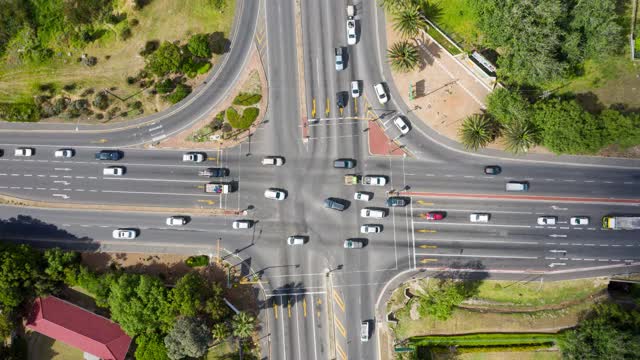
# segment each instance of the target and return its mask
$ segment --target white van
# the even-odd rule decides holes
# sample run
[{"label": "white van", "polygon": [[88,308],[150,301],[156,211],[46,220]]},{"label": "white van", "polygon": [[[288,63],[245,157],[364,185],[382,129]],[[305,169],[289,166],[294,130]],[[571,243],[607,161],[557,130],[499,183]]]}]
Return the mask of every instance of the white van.
[{"label": "white van", "polygon": [[515,191],[519,192],[528,191],[529,186],[528,182],[520,181],[510,181],[506,183],[506,191]]},{"label": "white van", "polygon": [[103,175],[120,176],[122,176],[125,172],[125,167],[119,166],[110,166],[112,167],[107,167],[103,169]]}]

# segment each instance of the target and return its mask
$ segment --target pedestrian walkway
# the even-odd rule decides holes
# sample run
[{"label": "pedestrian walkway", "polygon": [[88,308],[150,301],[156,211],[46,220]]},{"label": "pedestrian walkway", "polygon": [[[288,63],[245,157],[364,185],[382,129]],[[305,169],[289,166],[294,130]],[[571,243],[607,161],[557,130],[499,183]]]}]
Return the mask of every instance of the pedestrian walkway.
[{"label": "pedestrian walkway", "polygon": [[367,131],[368,135],[369,151],[370,155],[385,156],[401,156],[405,154],[399,144],[389,139],[380,125],[378,121],[369,121],[369,126]]}]

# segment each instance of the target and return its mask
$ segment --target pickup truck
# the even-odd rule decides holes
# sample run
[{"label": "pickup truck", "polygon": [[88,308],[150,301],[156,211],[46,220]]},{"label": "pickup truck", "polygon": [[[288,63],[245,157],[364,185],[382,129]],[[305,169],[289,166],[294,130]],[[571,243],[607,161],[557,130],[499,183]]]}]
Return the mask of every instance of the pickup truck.
[{"label": "pickup truck", "polygon": [[357,175],[353,174],[349,174],[344,176],[344,181],[345,185],[355,185],[359,184],[360,177]]},{"label": "pickup truck", "polygon": [[217,194],[228,193],[231,191],[231,186],[230,184],[222,183],[207,183],[206,185],[205,183],[205,188],[204,192],[207,193],[213,193]]}]

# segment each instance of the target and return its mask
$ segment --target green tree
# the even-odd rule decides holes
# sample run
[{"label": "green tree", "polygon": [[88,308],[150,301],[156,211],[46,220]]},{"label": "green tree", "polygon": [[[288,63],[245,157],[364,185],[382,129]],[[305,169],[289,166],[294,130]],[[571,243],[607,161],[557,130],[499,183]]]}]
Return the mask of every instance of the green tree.
[{"label": "green tree", "polygon": [[79,254],[73,251],[64,251],[58,248],[44,250],[44,258],[46,262],[45,274],[52,280],[57,281],[63,281],[68,284],[74,285],[76,281],[80,261]]},{"label": "green tree", "polygon": [[213,337],[220,342],[223,341],[230,336],[230,332],[229,328],[227,324],[223,322],[220,322],[213,325],[212,332]]},{"label": "green tree", "polygon": [[97,0],[66,0],[62,2],[64,5],[64,14],[66,19],[75,25],[89,24],[94,21],[104,18],[111,13],[113,1]]},{"label": "green tree", "polygon": [[2,311],[0,314],[0,339],[5,339],[10,336],[12,331],[16,329],[16,323],[12,311]]},{"label": "green tree", "polygon": [[635,310],[628,312],[615,303],[604,303],[596,306],[592,314],[584,320],[580,322],[577,328],[568,331],[560,339],[559,345],[564,359],[577,360],[622,359],[635,359],[640,353],[640,313]]},{"label": "green tree", "polygon": [[117,280],[111,284],[108,302],[111,313],[112,319],[120,324],[124,331],[130,336],[158,330],[166,330],[172,322],[174,317],[165,287],[158,278],[146,275],[130,274],[121,274]]},{"label": "green tree", "polygon": [[622,43],[624,39],[622,35],[622,28],[619,24],[619,17],[616,11],[616,2],[609,0],[591,0],[589,1],[577,1],[571,12],[573,18],[570,25],[575,37],[583,40],[580,45],[584,58],[597,58],[620,53],[623,48]]},{"label": "green tree", "polygon": [[170,359],[177,360],[187,357],[198,358],[204,355],[211,340],[211,333],[204,324],[195,318],[187,317],[179,317],[175,324],[164,340],[168,355]]},{"label": "green tree", "polygon": [[135,353],[135,360],[169,360],[165,346],[162,336],[156,333],[151,333],[149,334],[144,334],[136,337],[136,343],[137,345]]},{"label": "green tree", "polygon": [[603,145],[616,144],[625,149],[632,146],[640,144],[640,115],[636,114],[629,114],[625,115],[613,109],[608,109],[599,114],[600,122],[604,128],[603,139]]},{"label": "green tree", "polygon": [[566,75],[570,64],[566,63],[562,49],[563,39],[568,35],[564,25],[568,22],[568,13],[567,2],[559,0],[520,1],[506,0],[474,0],[477,17],[477,25],[484,34],[487,45],[501,49],[501,54],[498,60],[498,72],[506,81],[525,84],[536,84],[561,78]]},{"label": "green tree", "polygon": [[255,318],[247,312],[241,312],[234,315],[232,319],[232,323],[233,335],[241,339],[249,337],[252,335],[255,328]]},{"label": "green tree", "polygon": [[183,57],[178,46],[168,41],[164,41],[157,50],[150,54],[146,58],[146,68],[157,76],[162,76],[178,71],[181,67],[183,61]]},{"label": "green tree", "polygon": [[416,0],[378,0],[378,5],[382,7],[386,11],[394,13],[400,11],[409,7],[417,5],[418,1]]},{"label": "green tree", "polygon": [[0,7],[0,55],[3,54],[9,41],[16,35],[23,26],[29,22],[28,13],[28,5],[25,1],[19,0],[5,0]]},{"label": "green tree", "polygon": [[207,58],[207,59],[211,57],[212,52],[209,45],[208,34],[196,34],[191,36],[188,42],[187,47],[191,54],[197,57],[202,58]]},{"label": "green tree", "polygon": [[536,104],[533,120],[535,124],[541,131],[542,144],[552,151],[559,154],[564,153],[594,153],[602,147],[603,143],[603,127],[598,117],[587,112],[575,101],[568,101],[557,99],[554,99]]},{"label": "green tree", "polygon": [[94,296],[97,305],[103,307],[108,307],[108,302],[111,286],[117,279],[117,275],[113,273],[99,274],[93,272],[85,266],[81,265],[78,272],[77,280],[77,284],[81,287],[86,290]]},{"label": "green tree", "polygon": [[419,296],[418,312],[423,316],[432,316],[440,320],[446,320],[451,316],[453,309],[463,301],[467,297],[467,293],[464,282],[460,281],[455,281],[449,280],[440,283],[438,289],[434,289]]},{"label": "green tree", "polygon": [[0,303],[6,312],[16,308],[22,303],[37,294],[42,294],[48,289],[43,278],[43,270],[44,266],[40,254],[29,246],[25,245],[0,244]]},{"label": "green tree", "polygon": [[517,120],[505,125],[502,132],[506,146],[506,150],[516,154],[527,152],[530,148],[538,143],[539,139],[538,131],[530,121],[522,120]]},{"label": "green tree", "polygon": [[198,312],[204,308],[205,303],[210,291],[209,290],[205,280],[198,272],[190,272],[179,279],[174,287],[171,291],[172,304],[175,310],[180,314],[186,316],[195,316]]},{"label": "green tree", "polygon": [[205,305],[204,311],[210,315],[211,319],[215,322],[219,321],[224,318],[229,314],[229,310],[228,306],[224,303],[223,298],[224,289],[217,283],[209,283],[209,293]]},{"label": "green tree", "polygon": [[467,149],[475,151],[482,147],[486,147],[488,143],[494,139],[496,131],[496,127],[491,118],[483,114],[473,114],[465,119],[459,131],[459,136],[463,145]]},{"label": "green tree", "polygon": [[505,125],[515,121],[529,121],[532,115],[532,111],[531,106],[526,99],[525,99],[516,92],[513,92],[505,88],[498,88],[489,95],[487,99],[487,112],[497,120],[500,124]]},{"label": "green tree", "polygon": [[183,99],[191,93],[192,89],[188,85],[182,84],[178,84],[175,89],[171,94],[167,96],[167,99],[170,103],[175,104],[182,100]]},{"label": "green tree", "polygon": [[419,54],[417,49],[414,45],[407,41],[400,41],[395,43],[388,49],[387,54],[388,60],[392,69],[399,72],[408,72],[415,69],[419,62]]},{"label": "green tree", "polygon": [[414,38],[420,34],[420,30],[426,28],[427,24],[420,11],[418,6],[411,6],[397,12],[393,19],[394,23],[393,26],[394,30],[398,31],[403,38]]}]

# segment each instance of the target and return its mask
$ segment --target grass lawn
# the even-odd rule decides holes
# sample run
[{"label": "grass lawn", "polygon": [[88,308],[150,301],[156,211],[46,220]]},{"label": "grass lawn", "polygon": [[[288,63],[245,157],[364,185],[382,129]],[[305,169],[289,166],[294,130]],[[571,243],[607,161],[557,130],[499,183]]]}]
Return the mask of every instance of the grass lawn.
[{"label": "grass lawn", "polygon": [[35,332],[29,332],[26,337],[28,346],[28,360],[39,360],[43,359],[52,360],[83,360],[83,352],[62,342],[54,340],[48,337]]},{"label": "grass lawn", "polygon": [[205,360],[216,360],[221,358],[226,355],[235,353],[237,350],[237,345],[230,339],[209,349],[206,355]]},{"label": "grass lawn", "polygon": [[[201,33],[223,32],[228,38],[234,16],[235,0],[227,0],[227,9],[223,12],[218,12],[210,5],[210,0],[153,0],[140,11],[131,11],[129,1],[119,1],[121,8],[116,7],[116,11],[127,11],[129,20],[134,18],[139,21],[139,25],[131,27],[133,36],[124,42],[116,37],[119,25],[103,25],[109,30],[100,38],[81,50],[70,50],[71,56],[65,51],[61,51],[55,55],[51,61],[43,65],[28,65],[9,60],[0,63],[0,102],[11,102],[29,99],[36,93],[40,84],[51,84],[59,91],[64,85],[77,84],[76,95],[89,88],[99,89],[115,87],[114,93],[123,98],[133,96],[130,100],[141,100],[144,104],[145,113],[157,111],[168,104],[156,104],[154,97],[142,96],[141,90],[137,84],[128,85],[125,79],[129,76],[135,76],[144,66],[144,58],[138,54],[148,40],[171,41],[186,39],[190,34]],[[97,65],[89,68],[75,61],[83,52],[98,59]]]},{"label": "grass lawn", "polygon": [[[506,351],[504,352],[487,352],[465,353],[457,354],[456,359],[461,360],[558,360],[562,359],[560,351],[522,351],[512,352]],[[433,360],[447,359],[444,354],[442,357],[436,356]]]},{"label": "grass lawn", "polygon": [[429,19],[437,25],[465,50],[471,50],[474,44],[480,43],[482,37],[475,24],[475,16],[469,4],[469,0],[428,0],[425,13]]}]

